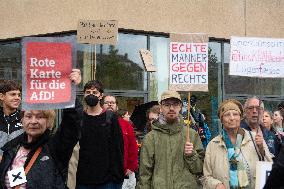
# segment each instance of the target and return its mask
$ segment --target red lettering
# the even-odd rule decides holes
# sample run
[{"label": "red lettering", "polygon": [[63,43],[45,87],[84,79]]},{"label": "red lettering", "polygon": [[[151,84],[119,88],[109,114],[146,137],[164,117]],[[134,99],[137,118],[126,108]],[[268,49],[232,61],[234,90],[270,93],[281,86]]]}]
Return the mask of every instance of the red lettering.
[{"label": "red lettering", "polygon": [[207,48],[206,50],[207,45],[201,45],[201,47],[200,51],[203,52],[207,52]]},{"label": "red lettering", "polygon": [[176,43],[172,43],[172,52],[178,52],[178,44]]},{"label": "red lettering", "polygon": [[179,71],[182,72],[187,72],[186,67],[186,63],[180,63],[180,65],[179,69],[180,67]]},{"label": "red lettering", "polygon": [[178,63],[174,63],[172,66],[172,71],[177,72],[179,71]]},{"label": "red lettering", "polygon": [[184,47],[184,44],[183,43],[179,45],[179,51],[181,52],[185,52],[185,49],[181,47]]}]

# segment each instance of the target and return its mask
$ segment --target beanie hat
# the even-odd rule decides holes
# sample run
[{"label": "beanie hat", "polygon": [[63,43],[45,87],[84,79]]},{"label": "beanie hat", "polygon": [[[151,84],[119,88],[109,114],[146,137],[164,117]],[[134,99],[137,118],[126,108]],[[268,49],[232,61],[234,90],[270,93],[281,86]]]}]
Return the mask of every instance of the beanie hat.
[{"label": "beanie hat", "polygon": [[219,119],[221,119],[224,113],[228,111],[229,110],[235,110],[239,112],[241,117],[243,116],[243,108],[240,102],[234,99],[226,99],[228,100],[224,100],[219,106],[218,111],[218,115]]}]

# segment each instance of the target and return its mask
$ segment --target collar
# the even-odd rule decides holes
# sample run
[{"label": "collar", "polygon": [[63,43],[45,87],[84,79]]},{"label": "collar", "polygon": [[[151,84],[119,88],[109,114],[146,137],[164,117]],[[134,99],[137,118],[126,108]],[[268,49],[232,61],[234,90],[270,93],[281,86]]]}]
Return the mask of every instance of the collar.
[{"label": "collar", "polygon": [[[219,146],[221,146],[225,148],[225,143],[221,134],[219,134],[219,135],[212,139],[212,142],[219,144]],[[248,132],[252,132],[250,131],[248,131],[244,129],[240,128],[241,129],[245,132],[244,135],[241,145],[242,146],[246,145],[247,143],[251,141],[251,139]]]},{"label": "collar", "polygon": [[7,123],[11,123],[16,121],[17,122],[21,120],[20,111],[21,110],[16,110],[16,111],[7,116],[5,116],[3,111],[3,107],[1,107],[0,113],[0,117],[1,116],[5,119]]}]

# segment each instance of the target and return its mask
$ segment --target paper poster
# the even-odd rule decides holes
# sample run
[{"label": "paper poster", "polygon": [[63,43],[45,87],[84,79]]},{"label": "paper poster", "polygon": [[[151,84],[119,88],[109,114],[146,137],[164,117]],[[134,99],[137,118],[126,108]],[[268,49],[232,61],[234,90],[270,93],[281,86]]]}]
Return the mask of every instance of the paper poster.
[{"label": "paper poster", "polygon": [[169,89],[177,91],[208,91],[208,36],[204,34],[170,34],[170,62]]},{"label": "paper poster", "polygon": [[284,39],[262,38],[240,37],[231,37],[231,48],[229,70],[229,75],[235,75],[251,77],[268,78],[284,78]]},{"label": "paper poster", "polygon": [[69,76],[76,61],[76,52],[75,43],[66,38],[24,38],[22,42],[22,79],[23,97],[22,104],[22,108],[26,110],[29,109],[53,109],[64,108],[75,105],[75,87],[71,82]]},{"label": "paper poster", "polygon": [[116,45],[117,41],[118,31],[118,21],[114,20],[79,20],[77,30],[77,39],[78,43],[97,44],[107,44]]},{"label": "paper poster", "polygon": [[256,165],[256,180],[255,189],[263,189],[263,188],[270,173],[272,168],[272,162],[268,162],[258,161]]},{"label": "paper poster", "polygon": [[156,72],[156,70],[153,60],[152,53],[148,50],[144,49],[140,49],[140,52],[139,50],[142,60],[142,61],[144,64],[145,68],[147,72]]}]

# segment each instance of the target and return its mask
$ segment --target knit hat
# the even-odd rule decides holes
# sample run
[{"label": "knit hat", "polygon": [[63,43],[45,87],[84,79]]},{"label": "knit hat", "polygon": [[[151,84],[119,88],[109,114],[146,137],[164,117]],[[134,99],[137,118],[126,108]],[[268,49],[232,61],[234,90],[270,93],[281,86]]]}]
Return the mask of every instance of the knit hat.
[{"label": "knit hat", "polygon": [[162,93],[160,102],[167,99],[171,98],[175,98],[179,100],[180,101],[181,101],[181,97],[179,93],[175,91],[172,91],[169,90],[165,91]]},{"label": "knit hat", "polygon": [[229,110],[235,110],[239,112],[241,117],[243,116],[243,109],[242,104],[238,101],[234,99],[226,99],[228,100],[224,100],[219,106],[218,111],[218,115],[219,119],[221,119],[224,113],[228,111]]}]

